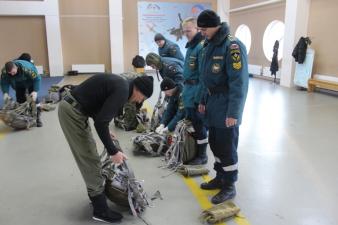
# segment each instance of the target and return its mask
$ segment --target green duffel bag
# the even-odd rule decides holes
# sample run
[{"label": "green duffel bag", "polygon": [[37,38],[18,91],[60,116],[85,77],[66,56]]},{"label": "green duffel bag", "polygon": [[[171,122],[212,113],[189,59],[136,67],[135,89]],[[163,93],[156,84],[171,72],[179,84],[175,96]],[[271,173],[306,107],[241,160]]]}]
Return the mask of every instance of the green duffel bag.
[{"label": "green duffel bag", "polygon": [[184,132],[184,134],[183,149],[183,155],[182,160],[183,164],[185,164],[189,162],[193,159],[194,159],[197,153],[197,143],[195,139],[192,136],[186,129]]},{"label": "green duffel bag", "polygon": [[[118,205],[129,207],[131,211],[134,216],[139,216],[145,211],[146,207],[150,206],[148,197],[142,186],[142,182],[136,179],[134,174],[132,170],[125,160],[121,165],[114,165],[110,157],[105,150],[104,150],[101,156],[102,168],[102,175],[106,178],[105,191],[107,198],[113,202]],[[115,145],[120,149],[118,142],[114,140]]]},{"label": "green duffel bag", "polygon": [[136,103],[132,103],[128,102],[124,105],[123,110],[123,115],[114,118],[114,122],[115,126],[125,130],[126,131],[134,130],[137,129],[138,125],[142,124],[142,125],[146,126],[147,121],[149,120],[147,116],[147,111],[144,109],[138,109]]},{"label": "green duffel bag", "polygon": [[27,101],[21,104],[12,104],[11,102],[7,102],[2,110],[0,110],[0,118],[6,125],[11,127],[17,130],[28,129],[32,127],[36,126],[36,104],[31,100],[33,99],[28,98]]},{"label": "green duffel bag", "polygon": [[197,152],[197,144],[195,139],[190,135],[193,131],[192,125],[190,121],[185,119],[178,122],[175,128],[174,134],[172,136],[172,142],[168,150],[165,155],[165,160],[169,169],[176,169],[182,165],[187,163],[192,160],[196,156]]}]

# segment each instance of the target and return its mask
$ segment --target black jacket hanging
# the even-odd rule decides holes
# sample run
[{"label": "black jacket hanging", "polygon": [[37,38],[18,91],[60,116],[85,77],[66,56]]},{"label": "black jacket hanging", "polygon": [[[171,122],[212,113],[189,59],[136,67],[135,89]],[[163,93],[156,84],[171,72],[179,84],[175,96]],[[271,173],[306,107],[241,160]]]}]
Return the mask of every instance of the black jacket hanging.
[{"label": "black jacket hanging", "polygon": [[276,73],[279,69],[278,60],[278,54],[279,42],[280,41],[276,40],[273,48],[273,55],[270,67],[271,75],[276,75]]},{"label": "black jacket hanging", "polygon": [[301,37],[299,40],[292,53],[292,55],[295,59],[295,61],[301,64],[305,61],[306,54],[307,48],[307,46],[311,44],[311,41],[309,37]]}]

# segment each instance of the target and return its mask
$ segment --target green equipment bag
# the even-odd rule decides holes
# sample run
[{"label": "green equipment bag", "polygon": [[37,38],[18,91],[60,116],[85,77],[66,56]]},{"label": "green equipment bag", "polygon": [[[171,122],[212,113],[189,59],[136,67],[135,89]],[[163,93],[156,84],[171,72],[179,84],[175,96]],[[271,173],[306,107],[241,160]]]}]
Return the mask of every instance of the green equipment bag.
[{"label": "green equipment bag", "polygon": [[197,152],[197,141],[193,138],[191,134],[194,130],[192,125],[190,121],[183,119],[177,123],[174,133],[172,136],[172,142],[168,150],[165,155],[165,160],[169,169],[175,170],[184,164],[192,160],[196,156]]},{"label": "green equipment bag", "polygon": [[149,133],[137,136],[132,139],[134,147],[134,151],[136,154],[139,153],[147,155],[154,157],[164,155],[165,153],[168,149],[169,148],[166,135],[162,135],[154,132]]},{"label": "green equipment bag", "polygon": [[[112,163],[111,159],[106,150],[105,149],[101,155],[102,169],[102,175],[106,178],[105,187],[105,193],[108,198],[113,202],[119,205],[126,206],[130,208],[133,215],[135,216],[139,216],[145,211],[146,207],[149,207],[150,205],[148,197],[142,186],[141,181],[137,180],[130,166],[129,166],[125,160],[121,165],[116,165]],[[120,149],[118,141],[114,140],[115,145]]]},{"label": "green equipment bag", "polygon": [[[138,126],[140,124],[144,125],[146,128],[146,124],[148,121],[147,113],[146,109],[137,109],[136,103],[132,103],[128,102],[124,105],[123,110],[123,114],[120,116],[114,118],[114,122],[115,126],[125,130],[126,131],[135,130]],[[138,132],[144,132],[144,130],[142,130]]]},{"label": "green equipment bag", "polygon": [[177,172],[181,173],[184,176],[189,177],[196,176],[207,175],[209,172],[209,170],[202,165],[183,165],[179,167],[178,166]]},{"label": "green equipment bag", "polygon": [[218,223],[237,215],[239,213],[240,209],[234,203],[230,201],[227,201],[220,204],[214,206],[209,209],[203,211],[200,217],[201,220],[209,223],[212,224]]},{"label": "green equipment bag", "polygon": [[36,122],[37,110],[35,102],[33,102],[31,98],[27,97],[27,101],[21,104],[16,103],[11,100],[7,101],[4,106],[2,110],[0,110],[0,119],[7,125],[17,130],[28,129],[32,127],[36,126]]},{"label": "green equipment bag", "polygon": [[55,104],[62,100],[63,96],[65,92],[65,91],[69,91],[75,88],[77,86],[75,85],[68,84],[60,87],[61,86],[54,84],[56,85],[53,85],[49,88],[48,93],[49,93],[47,97],[45,99],[44,97],[43,103]]},{"label": "green equipment bag", "polygon": [[0,111],[0,120],[5,120],[6,118],[7,112],[13,110],[19,106],[19,103],[16,102],[11,99],[4,102],[4,104],[1,110]]}]

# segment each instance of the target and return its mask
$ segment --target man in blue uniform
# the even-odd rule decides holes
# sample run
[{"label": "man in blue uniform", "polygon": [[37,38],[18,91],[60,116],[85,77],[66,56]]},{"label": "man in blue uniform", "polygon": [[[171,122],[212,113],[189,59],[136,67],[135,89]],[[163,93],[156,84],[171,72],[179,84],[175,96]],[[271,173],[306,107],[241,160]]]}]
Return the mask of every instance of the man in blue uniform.
[{"label": "man in blue uniform", "polygon": [[197,165],[206,164],[208,159],[206,154],[207,146],[208,142],[206,129],[203,123],[201,115],[198,111],[198,105],[200,101],[202,89],[203,87],[200,81],[200,75],[199,68],[201,57],[201,51],[203,47],[204,42],[204,38],[198,30],[197,27],[197,22],[196,18],[191,17],[184,20],[182,24],[184,33],[188,40],[188,42],[186,45],[187,50],[185,59],[183,77],[184,75],[184,86],[182,95],[184,107],[186,112],[186,118],[192,122],[195,132],[192,134],[197,143],[197,156],[188,164],[193,165]]},{"label": "man in blue uniform", "polygon": [[[25,60],[16,60],[7,62],[1,72],[1,88],[3,93],[3,97],[4,101],[10,100],[9,91],[10,85],[16,92],[16,100],[18,103],[22,103],[26,101],[26,92],[28,91],[33,100],[33,101],[37,102],[37,94],[40,88],[41,82],[41,77],[38,73],[37,69],[32,63]],[[42,127],[42,123],[40,118],[41,110],[39,106],[37,109],[37,127]]]},{"label": "man in blue uniform", "polygon": [[178,121],[182,120],[183,119],[185,114],[181,93],[181,89],[172,79],[168,78],[164,78],[160,85],[161,89],[161,91],[164,91],[166,96],[169,98],[168,103],[166,110],[165,110],[159,126],[155,131],[161,134],[174,131]]},{"label": "man in blue uniform", "polygon": [[173,80],[174,80],[175,83],[180,86],[181,90],[183,87],[183,62],[174,58],[164,57],[159,56],[155,53],[149,53],[146,57],[146,64],[156,70],[158,70],[163,80],[166,76],[167,77]]},{"label": "man in blue uniform", "polygon": [[157,33],[154,38],[155,41],[158,46],[158,51],[160,56],[165,57],[170,57],[175,58],[183,62],[184,60],[183,54],[182,53],[178,45],[165,38],[162,34],[158,33]]},{"label": "man in blue uniform", "polygon": [[213,204],[218,204],[227,200],[235,197],[236,192],[234,183],[237,181],[238,167],[238,160],[237,151],[239,132],[239,125],[241,124],[242,116],[248,88],[248,69],[246,48],[240,41],[229,34],[229,28],[227,24],[220,22],[220,18],[216,13],[211,10],[204,10],[198,17],[197,22],[202,34],[206,39],[202,55],[201,74],[203,74],[202,81],[207,89],[199,107],[200,112],[205,112],[209,129],[209,144],[215,158],[214,168],[216,172],[216,177],[209,182],[201,184],[201,189],[222,189],[211,200]]}]

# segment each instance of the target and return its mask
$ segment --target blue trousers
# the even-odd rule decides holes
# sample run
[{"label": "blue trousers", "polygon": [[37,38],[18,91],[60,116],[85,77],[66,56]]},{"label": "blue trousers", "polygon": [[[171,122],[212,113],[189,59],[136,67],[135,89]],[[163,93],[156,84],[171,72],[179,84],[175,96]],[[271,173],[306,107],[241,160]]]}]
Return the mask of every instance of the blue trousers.
[{"label": "blue trousers", "polygon": [[197,108],[190,107],[186,107],[188,108],[185,108],[186,114],[186,118],[191,121],[195,131],[192,135],[197,142],[197,144],[203,144],[207,143],[207,132],[202,119],[202,115],[197,111]]},{"label": "blue trousers", "polygon": [[225,128],[221,128],[209,127],[209,144],[215,158],[214,169],[216,172],[216,176],[222,179],[225,183],[232,184],[237,181],[238,171],[238,157],[237,152],[239,132],[239,128],[237,127]]},{"label": "blue trousers", "polygon": [[[33,89],[33,85],[29,86],[28,88],[24,87],[18,87],[15,89],[16,93],[16,101],[21,104],[22,102],[23,104],[26,100],[26,93],[28,89],[28,94],[30,94],[34,91]],[[36,101],[37,105],[39,102],[38,98]]]}]

